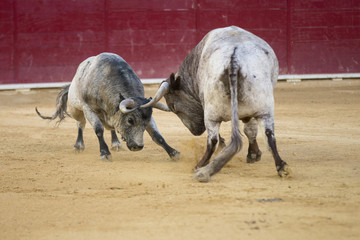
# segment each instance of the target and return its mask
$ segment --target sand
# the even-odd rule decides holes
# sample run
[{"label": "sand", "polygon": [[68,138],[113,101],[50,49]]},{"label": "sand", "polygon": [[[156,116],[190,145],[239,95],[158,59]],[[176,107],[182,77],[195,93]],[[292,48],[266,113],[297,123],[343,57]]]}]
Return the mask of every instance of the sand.
[{"label": "sand", "polygon": [[[89,123],[84,133],[85,151],[79,154],[72,152],[77,133],[75,120],[68,118],[56,128],[55,123],[40,119],[34,111],[36,105],[43,114],[53,114],[58,89],[7,91],[0,91],[0,239],[8,240],[15,239],[215,239],[360,239],[360,80],[331,81],[324,80],[295,83],[279,82],[275,92],[276,107],[275,114],[276,123],[275,133],[280,154],[292,169],[293,177],[284,179],[278,177],[271,154],[266,149],[261,132],[257,138],[263,154],[260,163],[246,164],[247,142],[245,137],[243,150],[207,183],[194,182],[192,169],[205,151],[206,134],[195,138],[174,114],[154,110],[153,115],[160,131],[169,144],[181,152],[181,160],[171,161],[166,152],[154,143],[145,132],[145,148],[138,152],[130,152],[125,146],[118,152],[112,151],[112,162],[100,161],[98,141]],[[221,134],[228,142],[230,134],[230,123],[224,123],[221,127]],[[146,95],[152,97],[158,86],[145,86]],[[110,132],[105,132],[105,139],[110,146]]]}]

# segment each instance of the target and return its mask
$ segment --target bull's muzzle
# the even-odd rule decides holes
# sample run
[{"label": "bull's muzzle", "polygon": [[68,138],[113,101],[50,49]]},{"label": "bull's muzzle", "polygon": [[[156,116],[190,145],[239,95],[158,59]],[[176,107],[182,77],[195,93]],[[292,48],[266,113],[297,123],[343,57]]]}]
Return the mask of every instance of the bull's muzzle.
[{"label": "bull's muzzle", "polygon": [[143,149],[144,145],[133,145],[127,144],[128,149],[131,151],[139,151]]}]

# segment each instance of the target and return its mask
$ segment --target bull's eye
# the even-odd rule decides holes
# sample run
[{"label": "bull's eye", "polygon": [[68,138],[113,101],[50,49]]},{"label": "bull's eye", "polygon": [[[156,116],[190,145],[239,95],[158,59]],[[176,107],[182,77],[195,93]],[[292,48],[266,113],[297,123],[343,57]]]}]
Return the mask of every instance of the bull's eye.
[{"label": "bull's eye", "polygon": [[134,123],[135,123],[133,118],[129,118],[128,121],[129,126],[130,125],[134,125]]}]

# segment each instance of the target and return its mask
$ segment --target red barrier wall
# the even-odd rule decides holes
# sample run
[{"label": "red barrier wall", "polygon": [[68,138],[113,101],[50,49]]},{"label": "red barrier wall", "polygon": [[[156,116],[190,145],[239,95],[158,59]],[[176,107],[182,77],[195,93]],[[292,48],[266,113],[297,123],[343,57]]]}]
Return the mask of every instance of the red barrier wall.
[{"label": "red barrier wall", "polygon": [[105,0],[0,0],[0,84],[13,83],[56,82],[71,81],[79,63],[87,57],[106,51],[114,52],[122,56],[134,69],[141,78],[165,78],[172,72],[176,72],[183,59],[205,34],[213,28],[236,25],[252,32],[266,40],[274,49],[279,59],[281,74],[340,73],[360,72],[360,1],[356,0],[339,1],[335,0],[310,0],[306,1],[282,0]]}]

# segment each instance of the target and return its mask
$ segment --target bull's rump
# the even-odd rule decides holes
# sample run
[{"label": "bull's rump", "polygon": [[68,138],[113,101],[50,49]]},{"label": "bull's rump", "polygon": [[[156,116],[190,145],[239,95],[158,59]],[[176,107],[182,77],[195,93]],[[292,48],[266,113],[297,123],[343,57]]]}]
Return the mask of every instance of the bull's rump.
[{"label": "bull's rump", "polygon": [[239,118],[244,118],[248,116],[260,115],[265,114],[271,110],[273,105],[273,88],[277,80],[278,72],[278,62],[275,53],[265,41],[253,34],[238,27],[227,27],[229,28],[216,29],[207,34],[202,41],[203,46],[199,63],[199,70],[198,72],[202,91],[203,101],[206,109],[203,109],[211,120],[218,120],[227,121],[231,119],[229,76],[230,71],[231,57],[234,56],[238,65],[238,110]]}]

